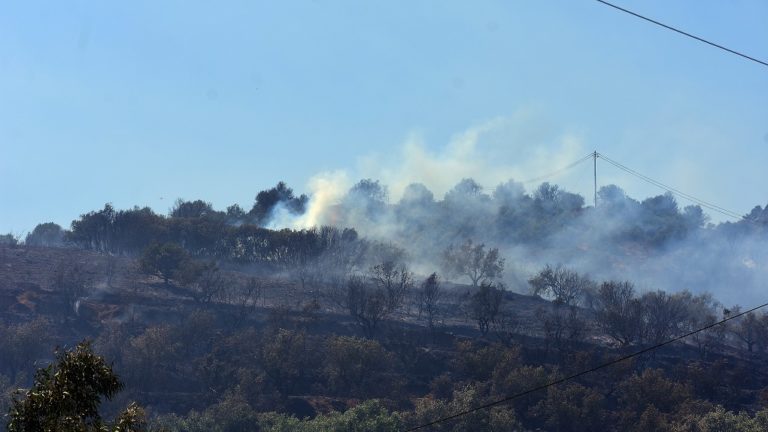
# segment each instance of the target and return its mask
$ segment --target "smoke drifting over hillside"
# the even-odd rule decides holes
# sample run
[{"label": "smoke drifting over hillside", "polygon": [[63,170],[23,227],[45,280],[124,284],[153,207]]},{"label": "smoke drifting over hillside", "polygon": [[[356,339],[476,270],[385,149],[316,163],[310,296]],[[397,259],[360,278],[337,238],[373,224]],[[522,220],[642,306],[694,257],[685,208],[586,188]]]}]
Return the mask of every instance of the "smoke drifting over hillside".
[{"label": "smoke drifting over hillside", "polygon": [[[713,225],[697,206],[682,207],[671,195],[661,195],[637,201],[613,185],[601,187],[597,208],[585,205],[584,197],[549,184],[519,182],[559,169],[590,151],[573,135],[552,136],[541,128],[526,126],[527,134],[514,133],[532,117],[523,112],[509,118],[493,120],[456,135],[444,149],[435,152],[416,134],[407,139],[395,161],[372,157],[363,160],[355,173],[340,171],[318,174],[308,183],[309,200],[305,213],[296,215],[277,205],[269,227],[300,229],[323,225],[355,228],[362,236],[393,243],[405,249],[414,268],[426,274],[437,269],[441,254],[448,246],[469,239],[499,248],[506,258],[505,280],[512,289],[526,291],[526,279],[545,264],[562,264],[598,279],[632,280],[643,290],[710,292],[725,304],[750,304],[763,299],[764,285],[768,278],[768,243],[766,239],[766,210],[757,207],[755,215],[764,223],[741,222]],[[551,177],[550,181],[560,181],[581,191],[589,191],[592,173]],[[352,179],[366,179],[355,183]]]},{"label": "smoke drifting over hillside", "polygon": [[[388,201],[396,202],[404,198],[411,184],[422,184],[438,198],[448,193],[461,179],[470,178],[484,185],[496,185],[512,179],[524,181],[567,165],[588,152],[577,136],[570,134],[552,134],[530,110],[521,110],[512,116],[495,118],[454,135],[446,146],[438,149],[430,149],[422,136],[416,133],[411,134],[392,156],[370,155],[363,157],[355,170],[342,170],[319,173],[311,178],[307,186],[311,197],[307,213],[298,217],[287,217],[278,209],[272,222],[273,227],[305,228],[334,222],[337,217],[335,208],[354,184],[354,179],[376,179],[386,186]],[[582,176],[579,186],[589,186],[589,178]]]}]

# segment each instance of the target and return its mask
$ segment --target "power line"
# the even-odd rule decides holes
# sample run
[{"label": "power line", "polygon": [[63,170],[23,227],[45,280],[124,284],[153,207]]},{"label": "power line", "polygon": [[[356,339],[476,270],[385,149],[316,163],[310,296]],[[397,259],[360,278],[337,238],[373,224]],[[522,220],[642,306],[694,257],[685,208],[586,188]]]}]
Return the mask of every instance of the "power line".
[{"label": "power line", "polygon": [[607,162],[616,167],[647,182],[667,191],[685,198],[696,203],[724,214],[731,217],[740,218],[740,216],[736,213],[705,201],[666,185],[660,182],[642,174],[620,163],[609,158],[602,154],[598,154],[598,156]]},{"label": "power line", "polygon": [[603,0],[595,0],[601,3],[644,20],[660,26],[691,38],[728,52],[739,56],[767,67],[768,63],[750,56],[704,39],[686,32],[641,15]]},{"label": "power line", "polygon": [[[730,218],[751,222],[755,222],[753,219],[710,202],[704,200],[667,185],[643,174],[606,156],[602,153],[592,152],[577,160],[559,169],[543,175],[520,182],[524,184],[537,182],[560,174],[590,159],[594,158],[595,162],[599,158],[604,160],[615,167],[620,169],[646,182],[707,209],[724,215]],[[596,181],[596,171],[595,173],[595,183]]]},{"label": "power line", "polygon": [[406,430],[408,432],[417,430],[441,423],[501,404],[556,385],[563,383],[630,359],[660,348],[706,330],[723,324],[727,322],[768,306],[767,302],[751,309],[723,319],[719,321],[692,331],[682,335],[622,357],[560,379],[555,380],[545,384],[477,407],[456,413]]},{"label": "power line", "polygon": [[568,170],[593,157],[593,153],[591,153],[559,169],[544,175],[540,176],[527,180],[520,182],[524,184],[530,183],[537,182],[556,175]]},{"label": "power line", "polygon": [[600,153],[598,153],[598,157],[604,160],[610,164],[657,187],[658,187],[711,210],[732,218],[752,221],[751,219],[736,212],[729,210],[717,205],[703,200],[674,188],[642,174],[616,161],[611,159]]}]

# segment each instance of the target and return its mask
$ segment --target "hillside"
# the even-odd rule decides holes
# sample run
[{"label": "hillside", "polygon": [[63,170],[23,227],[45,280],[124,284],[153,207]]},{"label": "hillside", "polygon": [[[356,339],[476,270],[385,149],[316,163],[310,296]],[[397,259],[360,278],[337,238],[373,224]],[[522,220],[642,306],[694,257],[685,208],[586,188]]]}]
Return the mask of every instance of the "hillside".
[{"label": "hillside", "polygon": [[[225,425],[230,420],[227,409],[248,410],[265,425],[269,423],[259,412],[275,411],[304,418],[344,411],[369,399],[377,399],[385,411],[394,410],[406,424],[422,421],[440,411],[424,406],[447,400],[456,408],[500,396],[601,363],[643,346],[632,344],[622,348],[602,331],[591,308],[564,309],[538,297],[502,291],[500,315],[493,317],[485,334],[470,306],[480,291],[472,286],[442,282],[433,331],[428,328],[417,282],[399,308],[371,329],[339,301],[336,284],[318,279],[297,279],[292,273],[268,271],[247,265],[221,263],[216,273],[227,286],[207,298],[201,297],[199,281],[186,285],[174,280],[166,282],[141,270],[138,257],[120,256],[68,248],[0,246],[0,321],[7,351],[0,359],[0,372],[9,386],[25,386],[36,366],[50,361],[53,346],[71,346],[83,339],[93,339],[97,350],[113,362],[116,370],[125,380],[128,388],[110,407],[133,399],[146,407],[154,421],[176,430],[183,421],[202,421],[207,417]],[[736,326],[715,341],[690,340],[579,379],[559,389],[550,389],[511,406],[515,425],[545,425],[564,414],[562,404],[576,403],[571,415],[590,416],[620,424],[635,415],[646,418],[651,404],[658,410],[656,421],[679,422],[686,415],[702,416],[718,404],[732,410],[758,410],[767,396],[768,376],[761,344],[751,353],[741,350]],[[669,389],[627,404],[637,385]],[[598,412],[584,411],[598,408],[582,406],[578,400],[586,397],[600,400]],[[502,421],[494,410],[485,421]],[[582,394],[570,402],[555,401]],[[243,294],[245,286],[257,291]]]}]

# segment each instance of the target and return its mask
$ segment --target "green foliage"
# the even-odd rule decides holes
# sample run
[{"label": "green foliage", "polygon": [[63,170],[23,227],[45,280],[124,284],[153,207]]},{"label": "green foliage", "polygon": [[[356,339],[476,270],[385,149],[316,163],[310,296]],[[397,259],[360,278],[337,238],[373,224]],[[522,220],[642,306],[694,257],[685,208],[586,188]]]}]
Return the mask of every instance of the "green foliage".
[{"label": "green foliage", "polygon": [[501,367],[507,370],[519,366],[520,358],[520,351],[516,348],[508,348],[499,344],[493,344],[485,346],[467,341],[461,341],[456,344],[457,355],[454,362],[454,366],[457,372],[461,372],[464,376],[472,378],[474,380],[483,381],[489,379],[494,372],[495,368]]},{"label": "green foliage", "polygon": [[210,406],[201,412],[193,410],[183,417],[173,414],[160,416],[152,421],[150,431],[165,432],[251,432],[264,431],[260,428],[258,415],[241,395],[234,393],[228,393],[217,403]]},{"label": "green foliage", "polygon": [[300,214],[304,212],[308,199],[306,195],[295,197],[291,188],[287,186],[284,182],[280,181],[275,187],[262,191],[257,194],[253,208],[250,211],[248,215],[254,218],[256,223],[263,226],[269,219],[273,211],[278,204],[283,204],[287,210],[294,214]]},{"label": "green foliage", "polygon": [[598,392],[578,384],[566,384],[561,386],[550,387],[547,391],[547,397],[532,408],[533,413],[542,420],[547,430],[566,432],[587,432],[599,430],[604,426],[605,414],[602,406],[603,398]]},{"label": "green foliage", "polygon": [[[491,393],[499,397],[504,397],[538,387],[546,384],[558,377],[551,373],[545,368],[541,366],[523,366],[515,368],[504,367],[504,365],[500,365],[494,369],[491,387]],[[526,406],[533,406],[545,397],[547,393],[541,392],[535,392],[523,398],[517,399],[510,404],[519,410],[523,410]]]},{"label": "green foliage", "polygon": [[127,377],[130,383],[138,387],[155,390],[160,390],[169,383],[170,377],[168,371],[173,370],[181,359],[181,343],[177,338],[173,328],[169,326],[154,326],[148,328],[142,333],[130,339],[123,349],[122,360],[127,370]]},{"label": "green foliage", "polygon": [[690,417],[674,425],[672,429],[673,432],[763,432],[768,430],[768,409],[764,409],[751,416],[747,413],[743,411],[739,412],[726,411],[722,406],[719,406],[702,416]]},{"label": "green foliage", "polygon": [[28,233],[25,239],[25,245],[30,246],[44,246],[49,247],[62,246],[64,243],[64,232],[58,224],[52,222],[39,224],[34,228],[32,232]]},{"label": "green foliage", "polygon": [[185,278],[190,278],[194,275],[188,274],[194,272],[194,269],[190,269],[190,258],[188,253],[179,245],[172,243],[155,243],[144,250],[139,262],[141,270],[145,273],[158,276],[162,278],[166,284],[173,278],[178,277],[179,273],[182,269],[186,270],[183,274]]},{"label": "green foliage", "polygon": [[378,342],[354,337],[339,336],[329,338],[326,343],[326,365],[324,374],[328,380],[330,389],[338,394],[342,394],[346,391],[356,395],[367,395],[380,394],[387,390],[388,384],[382,378],[382,374],[388,370],[392,362],[392,357]]},{"label": "green foliage", "polygon": [[170,213],[171,213],[171,217],[178,218],[201,218],[215,213],[211,203],[205,202],[201,200],[191,201],[185,201],[181,199],[178,199]]},{"label": "green foliage", "polygon": [[6,246],[14,248],[20,245],[19,236],[12,233],[8,233],[0,236],[0,246]]},{"label": "green foliage", "polygon": [[263,432],[398,432],[404,430],[404,425],[399,413],[390,413],[378,400],[368,400],[342,413],[335,412],[327,415],[322,415],[310,420],[301,421],[293,417],[277,414],[269,414],[262,416],[260,425]]},{"label": "green foliage", "polygon": [[16,378],[17,373],[44,353],[49,339],[50,325],[48,321],[44,318],[38,318],[31,321],[5,327],[0,324],[0,368],[0,372],[4,371],[13,382]]},{"label": "green foliage", "polygon": [[588,278],[573,271],[560,266],[554,268],[548,265],[528,281],[531,287],[531,290],[534,295],[544,295],[552,298],[556,304],[568,306],[574,306],[580,303],[589,293],[593,291],[594,283]]},{"label": "green foliage", "polygon": [[57,353],[56,362],[36,373],[33,387],[22,394],[22,398],[14,399],[9,415],[8,432],[92,432],[137,432],[144,429],[143,410],[132,403],[114,422],[104,422],[98,412],[103,397],[110,401],[123,387],[117,376],[103,358],[93,353],[89,343],[83,342],[71,350]]},{"label": "green foliage", "polygon": [[235,394],[229,394],[221,401],[202,412],[192,411],[187,416],[163,415],[153,420],[150,430],[160,432],[334,432],[402,432],[403,426],[400,414],[388,411],[378,400],[369,400],[343,412],[335,412],[310,419],[302,420],[292,416],[272,412],[257,415],[242,397]]},{"label": "green foliage", "polygon": [[677,411],[685,402],[693,399],[691,388],[687,385],[667,379],[662,371],[657,369],[647,369],[640,373],[636,373],[618,385],[618,400],[622,409],[619,413],[620,418],[619,423],[629,427],[639,423],[655,424],[663,421],[666,425],[668,415]]},{"label": "green foliage", "polygon": [[12,382],[7,376],[0,374],[0,430],[2,430],[2,425],[6,422],[5,418],[6,414],[9,410],[12,404],[13,389],[15,388]]},{"label": "green foliage", "polygon": [[470,299],[469,306],[469,313],[472,319],[475,320],[482,335],[485,336],[501,311],[504,299],[504,294],[505,290],[503,286],[495,286],[489,283],[483,282]]},{"label": "green foliage", "polygon": [[[428,423],[438,419],[474,408],[489,401],[481,397],[477,388],[473,386],[467,386],[462,389],[455,391],[451,400],[449,401],[424,398],[417,401],[415,408],[412,412],[404,413],[404,419],[407,426],[412,427]],[[444,432],[501,431],[520,431],[524,430],[521,424],[517,421],[514,411],[507,406],[501,405],[488,409],[478,410],[463,416],[431,426],[428,430]]]},{"label": "green foliage", "polygon": [[443,252],[443,267],[448,275],[457,276],[464,276],[470,279],[472,285],[476,287],[482,283],[487,284],[498,278],[501,278],[504,267],[504,259],[500,256],[498,248],[492,248],[486,251],[484,244],[474,244],[471,239],[468,239],[458,247],[452,245]]},{"label": "green foliage", "polygon": [[266,340],[261,353],[261,363],[266,373],[271,379],[273,383],[281,389],[283,394],[289,394],[303,384],[311,367],[312,353],[309,349],[306,333],[280,329]]}]

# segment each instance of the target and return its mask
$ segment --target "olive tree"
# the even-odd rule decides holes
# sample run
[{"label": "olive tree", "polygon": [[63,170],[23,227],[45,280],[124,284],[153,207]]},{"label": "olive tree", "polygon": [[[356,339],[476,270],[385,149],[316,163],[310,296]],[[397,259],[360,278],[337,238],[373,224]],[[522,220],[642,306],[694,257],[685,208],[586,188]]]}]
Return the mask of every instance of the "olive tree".
[{"label": "olive tree", "polygon": [[154,243],[145,249],[139,261],[140,268],[144,273],[161,277],[166,285],[171,279],[177,277],[179,270],[190,261],[189,254],[180,246],[174,243],[163,243],[165,244]]},{"label": "olive tree", "polygon": [[555,303],[567,306],[576,305],[588,294],[593,290],[594,284],[590,279],[576,272],[560,266],[553,268],[546,264],[545,268],[528,281],[534,295],[545,295],[553,298]]},{"label": "olive tree", "polygon": [[346,283],[346,294],[345,305],[349,313],[361,326],[365,334],[370,337],[374,334],[380,322],[392,312],[388,306],[389,302],[385,292],[372,286],[364,277],[358,275],[354,275],[349,277]]},{"label": "olive tree", "polygon": [[457,247],[452,245],[443,252],[443,265],[444,269],[448,275],[459,277],[463,276],[469,278],[473,286],[476,287],[485,282],[489,283],[494,280],[501,277],[504,269],[504,259],[500,256],[498,248],[493,248],[486,250],[484,244],[474,244],[471,239],[467,239],[464,243]]},{"label": "olive tree", "polygon": [[627,282],[606,281],[601,284],[596,295],[594,307],[594,318],[598,328],[618,343],[622,347],[630,344],[637,340],[641,335],[642,304],[635,296],[634,284]]},{"label": "olive tree", "polygon": [[496,320],[502,308],[505,290],[503,286],[498,286],[488,283],[482,283],[476,292],[471,296],[469,304],[469,312],[470,316],[477,324],[479,330],[484,337],[487,334],[491,326]]}]

